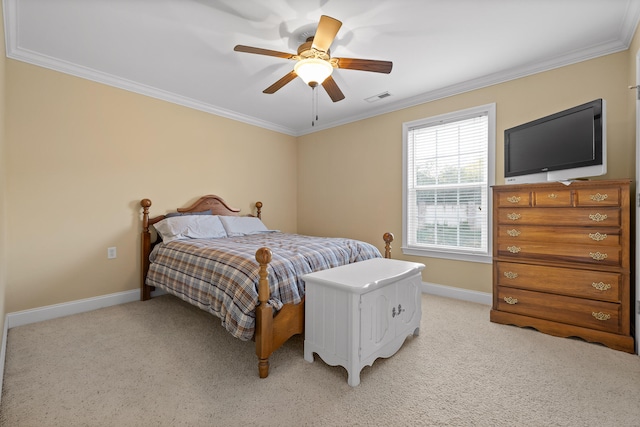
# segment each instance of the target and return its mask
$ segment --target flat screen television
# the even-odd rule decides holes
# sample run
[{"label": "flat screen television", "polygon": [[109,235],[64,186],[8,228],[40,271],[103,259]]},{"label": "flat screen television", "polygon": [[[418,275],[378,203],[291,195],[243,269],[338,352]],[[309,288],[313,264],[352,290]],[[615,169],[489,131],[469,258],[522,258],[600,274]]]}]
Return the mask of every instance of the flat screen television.
[{"label": "flat screen television", "polygon": [[505,130],[504,140],[505,148],[505,182],[509,184],[551,181],[564,181],[603,175],[607,172],[606,149],[606,108],[604,100],[599,99]]}]

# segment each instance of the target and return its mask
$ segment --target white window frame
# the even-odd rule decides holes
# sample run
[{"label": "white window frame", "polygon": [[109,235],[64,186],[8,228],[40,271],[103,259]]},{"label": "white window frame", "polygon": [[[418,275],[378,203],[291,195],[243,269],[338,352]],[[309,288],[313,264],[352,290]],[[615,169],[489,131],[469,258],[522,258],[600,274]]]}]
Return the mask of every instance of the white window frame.
[{"label": "white window frame", "polygon": [[[403,229],[402,250],[404,255],[422,256],[485,263],[492,263],[492,196],[491,187],[495,182],[495,157],[496,135],[496,104],[492,103],[418,120],[403,123]],[[426,248],[408,244],[408,204],[409,200],[408,189],[409,178],[408,149],[408,136],[410,129],[467,119],[482,114],[486,114],[488,119],[487,156],[487,208],[486,227],[487,233],[486,240],[487,244],[486,251],[468,251],[463,249],[443,248]]]}]

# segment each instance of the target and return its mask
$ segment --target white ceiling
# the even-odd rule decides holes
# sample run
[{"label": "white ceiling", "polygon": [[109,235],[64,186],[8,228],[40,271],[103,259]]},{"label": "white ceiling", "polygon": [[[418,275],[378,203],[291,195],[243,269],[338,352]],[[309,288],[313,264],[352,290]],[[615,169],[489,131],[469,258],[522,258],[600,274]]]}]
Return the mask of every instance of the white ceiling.
[{"label": "white ceiling", "polygon": [[[7,55],[13,58],[292,135],[300,135],[572,63],[627,49],[640,17],[640,0],[221,0],[4,0]],[[334,104],[321,87],[318,99],[319,121],[311,127],[312,90],[297,78],[274,94],[262,94],[263,90],[292,70],[295,61],[232,51],[236,44],[294,53],[305,38],[313,34],[321,14],[339,19],[343,24],[331,48],[331,56],[386,60],[394,62],[391,74],[338,69],[332,75],[347,98]],[[365,99],[388,91],[392,96],[369,103]]]}]

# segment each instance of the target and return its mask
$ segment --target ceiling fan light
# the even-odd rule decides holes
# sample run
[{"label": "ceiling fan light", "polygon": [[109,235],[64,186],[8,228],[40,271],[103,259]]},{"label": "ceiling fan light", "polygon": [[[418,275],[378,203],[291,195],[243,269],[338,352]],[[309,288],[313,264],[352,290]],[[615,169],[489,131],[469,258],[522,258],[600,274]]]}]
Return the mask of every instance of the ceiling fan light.
[{"label": "ceiling fan light", "polygon": [[293,68],[296,73],[305,83],[309,85],[313,83],[320,84],[328,77],[330,76],[333,70],[333,66],[328,61],[317,58],[309,58],[298,61]]}]

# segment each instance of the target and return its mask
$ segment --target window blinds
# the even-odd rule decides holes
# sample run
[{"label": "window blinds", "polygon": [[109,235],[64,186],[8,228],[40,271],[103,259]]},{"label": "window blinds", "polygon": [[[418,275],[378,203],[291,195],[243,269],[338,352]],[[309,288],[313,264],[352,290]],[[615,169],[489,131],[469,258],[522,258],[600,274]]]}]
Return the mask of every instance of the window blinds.
[{"label": "window blinds", "polygon": [[407,234],[409,246],[479,253],[488,252],[488,147],[488,114],[479,115],[442,122],[427,123],[408,129],[407,140]]}]

